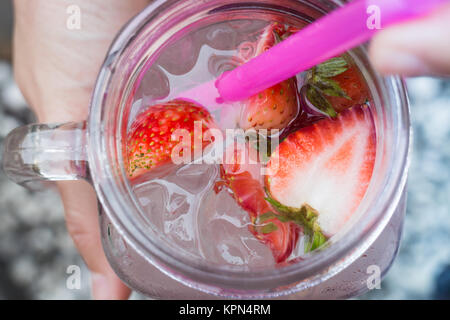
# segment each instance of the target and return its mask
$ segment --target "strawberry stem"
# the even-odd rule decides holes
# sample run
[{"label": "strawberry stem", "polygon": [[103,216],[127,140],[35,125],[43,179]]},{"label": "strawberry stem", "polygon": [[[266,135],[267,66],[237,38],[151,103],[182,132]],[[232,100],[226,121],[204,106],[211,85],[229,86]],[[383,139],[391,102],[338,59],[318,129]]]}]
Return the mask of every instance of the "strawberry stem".
[{"label": "strawberry stem", "polygon": [[301,208],[295,208],[284,205],[272,198],[266,188],[267,197],[264,199],[270,203],[279,214],[277,215],[271,212],[265,213],[264,216],[265,220],[276,218],[282,222],[293,222],[303,227],[304,233],[308,239],[305,243],[305,253],[310,252],[322,246],[328,239],[323,233],[317,221],[319,212],[307,204],[302,205]]}]

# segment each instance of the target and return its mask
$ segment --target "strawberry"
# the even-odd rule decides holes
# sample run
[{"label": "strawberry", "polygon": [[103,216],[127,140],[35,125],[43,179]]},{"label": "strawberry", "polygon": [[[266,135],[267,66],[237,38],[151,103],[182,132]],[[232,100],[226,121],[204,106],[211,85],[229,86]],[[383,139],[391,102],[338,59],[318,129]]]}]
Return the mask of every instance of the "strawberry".
[{"label": "strawberry", "polygon": [[299,230],[298,226],[291,222],[285,223],[280,221],[277,217],[272,215],[275,211],[270,204],[265,200],[266,196],[262,183],[262,178],[260,172],[261,166],[257,161],[257,152],[246,143],[227,149],[224,163],[221,167],[221,176],[225,185],[229,188],[238,204],[249,214],[252,223],[249,227],[249,231],[258,239],[270,248],[277,263],[285,261],[290,255],[295,247],[298,238]]},{"label": "strawberry", "polygon": [[334,235],[353,214],[364,196],[372,175],[376,152],[376,134],[372,115],[367,106],[356,106],[341,112],[336,119],[329,118],[319,121],[312,125],[301,129],[288,136],[276,149],[269,160],[265,182],[273,204],[283,211],[289,212],[297,208],[315,208],[313,216],[317,216],[317,221],[312,221],[315,228],[328,236]]},{"label": "strawberry", "polygon": [[350,65],[346,71],[331,78],[333,80],[339,85],[349,98],[347,98],[336,96],[327,96],[327,100],[331,103],[336,112],[340,112],[350,107],[363,104],[367,101],[369,97],[369,93],[368,88],[364,81],[362,76],[358,70],[355,65]]},{"label": "strawberry", "polygon": [[[245,130],[250,128],[259,129],[282,129],[286,127],[291,120],[295,118],[298,112],[297,87],[295,77],[282,82],[255,95],[242,102],[242,109],[239,122],[240,127]],[[264,52],[280,41],[284,28],[283,26],[277,23],[273,23],[264,29],[263,33],[254,46],[254,50],[243,50],[248,44],[243,44],[239,50],[241,61],[246,62]]]},{"label": "strawberry", "polygon": [[[137,116],[130,128],[127,138],[127,170],[130,177],[135,178],[150,170],[171,162],[173,148],[181,142],[177,139],[171,136],[177,129],[185,129],[191,135],[190,148],[191,155],[194,154],[194,139],[200,139],[199,145],[204,148],[211,142],[202,140],[201,132],[199,136],[194,136],[194,130],[195,122],[199,121],[202,131],[215,126],[214,122],[208,111],[202,107],[186,101],[178,100],[163,104],[150,106]],[[180,157],[185,150],[183,148],[180,152]]]},{"label": "strawberry", "polygon": [[369,94],[368,89],[356,67],[350,64],[342,57],[335,57],[320,64],[308,71],[304,85],[300,91],[300,98],[303,109],[308,112],[314,114],[318,113],[332,118],[336,117],[338,113],[352,106],[363,104],[368,100]]},{"label": "strawberry", "polygon": [[[367,85],[357,67],[352,63],[348,63],[346,59],[340,56],[328,60],[309,70],[306,82],[307,90],[303,91],[309,91],[307,97],[317,108],[331,117],[336,117],[339,112],[356,105],[364,104],[369,98],[369,91]],[[290,26],[282,33],[283,40],[301,29]]]}]

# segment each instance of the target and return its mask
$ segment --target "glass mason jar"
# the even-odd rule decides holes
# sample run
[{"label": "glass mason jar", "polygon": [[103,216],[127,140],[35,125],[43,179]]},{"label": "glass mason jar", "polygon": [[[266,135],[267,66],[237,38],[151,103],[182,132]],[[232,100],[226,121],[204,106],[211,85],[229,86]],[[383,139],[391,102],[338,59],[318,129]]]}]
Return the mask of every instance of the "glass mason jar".
[{"label": "glass mason jar", "polygon": [[238,266],[219,266],[184,255],[167,244],[145,215],[130,187],[122,159],[122,140],[127,127],[131,107],[144,72],[152,65],[163,48],[176,39],[210,24],[248,18],[265,20],[269,17],[278,16],[284,20],[310,22],[340,6],[343,2],[328,0],[156,0],[125,26],[112,44],[99,74],[92,97],[89,116],[86,122],[48,125],[34,124],[16,129],[6,138],[3,165],[6,173],[13,181],[34,189],[50,181],[85,179],[91,182],[95,188],[101,208],[99,215],[103,246],[110,263],[121,279],[133,289],[153,298],[209,298],[213,297],[254,298],[287,297],[297,299],[310,299],[347,298],[363,293],[377,283],[372,280],[386,273],[393,261],[398,250],[405,211],[405,192],[411,135],[408,101],[404,85],[399,77],[380,77],[368,62],[366,45],[353,50],[351,54],[366,80],[372,95],[372,104],[377,134],[377,156],[372,179],[366,194],[352,220],[343,230],[331,238],[328,248],[310,254],[308,258],[291,264],[258,271],[250,271]]}]

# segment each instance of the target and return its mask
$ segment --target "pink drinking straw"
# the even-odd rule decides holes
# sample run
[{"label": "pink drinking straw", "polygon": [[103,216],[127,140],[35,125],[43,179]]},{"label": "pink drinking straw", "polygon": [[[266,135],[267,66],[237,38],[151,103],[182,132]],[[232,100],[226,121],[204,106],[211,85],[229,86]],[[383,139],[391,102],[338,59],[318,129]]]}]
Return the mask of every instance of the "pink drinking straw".
[{"label": "pink drinking straw", "polygon": [[[447,0],[356,0],[316,21],[257,57],[231,71],[224,73],[215,83],[215,88],[209,83],[200,86],[190,91],[192,99],[197,101],[204,105],[217,102],[238,101],[249,97],[295,75],[361,44],[369,39],[382,28],[397,23],[424,16],[442,4],[450,2]],[[211,100],[216,96],[216,102]],[[376,25],[378,20],[381,25]]]}]

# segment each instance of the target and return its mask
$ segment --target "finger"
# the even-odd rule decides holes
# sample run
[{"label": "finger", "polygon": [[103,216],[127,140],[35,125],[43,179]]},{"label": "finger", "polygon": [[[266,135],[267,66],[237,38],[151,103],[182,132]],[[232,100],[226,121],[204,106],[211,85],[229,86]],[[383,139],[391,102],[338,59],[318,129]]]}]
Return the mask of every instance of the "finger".
[{"label": "finger", "polygon": [[405,76],[414,76],[425,75],[446,76],[450,76],[450,3],[437,10],[429,16],[416,21],[409,22],[399,25],[390,27],[376,35],[372,41],[370,48],[370,57],[376,69],[383,74],[399,74]]},{"label": "finger", "polygon": [[127,299],[131,292],[116,275],[110,266],[107,260],[101,243],[97,203],[96,195],[92,187],[86,181],[70,181],[68,182],[59,182],[58,186],[64,205],[67,228],[76,246],[91,272],[92,294],[95,299]]}]

